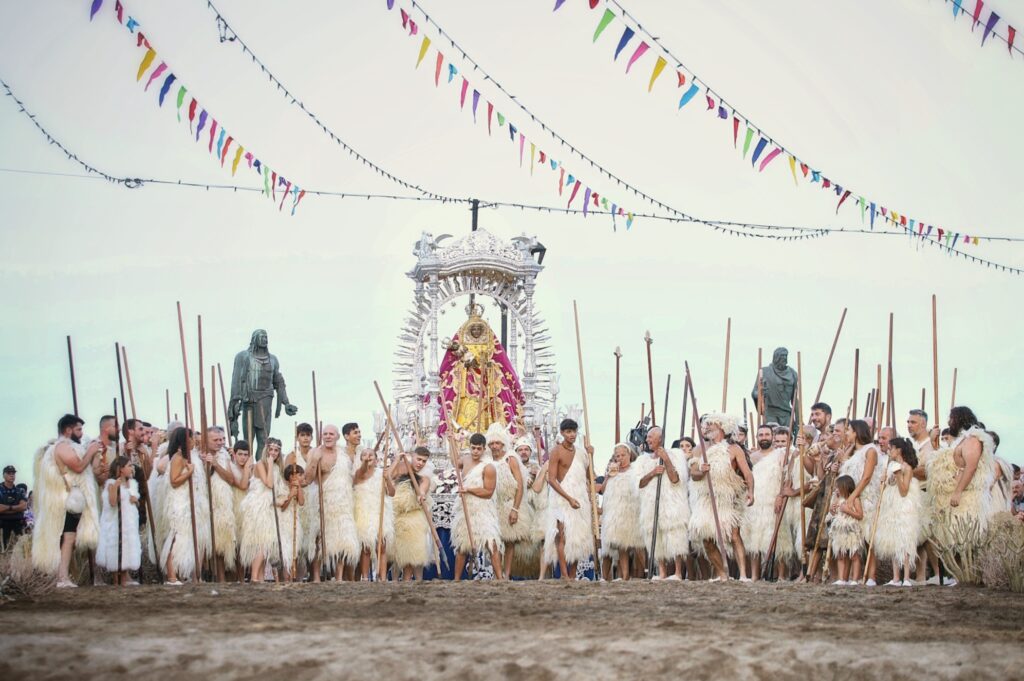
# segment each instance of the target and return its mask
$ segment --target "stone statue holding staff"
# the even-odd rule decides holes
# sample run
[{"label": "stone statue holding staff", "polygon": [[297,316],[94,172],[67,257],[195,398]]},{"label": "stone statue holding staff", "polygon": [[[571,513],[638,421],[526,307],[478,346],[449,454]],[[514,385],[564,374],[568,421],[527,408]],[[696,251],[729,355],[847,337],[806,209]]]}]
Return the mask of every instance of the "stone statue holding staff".
[{"label": "stone statue holding staff", "polygon": [[242,417],[242,437],[251,438],[257,443],[254,449],[256,458],[260,458],[266,439],[270,436],[272,400],[276,391],[278,401],[274,417],[279,417],[283,406],[287,416],[294,416],[298,410],[296,406],[290,403],[287,396],[285,380],[281,372],[278,359],[268,351],[268,336],[266,330],[258,329],[252,333],[249,348],[236,354],[232,372],[230,398],[227,411],[231,434],[237,438],[239,434],[239,417]]},{"label": "stone statue holding staff", "polygon": [[[788,366],[788,349],[779,346],[774,352],[771,365],[763,367],[759,373],[759,379],[763,382],[764,418],[765,423],[774,423],[786,427],[790,422],[790,418],[794,404],[798,378],[797,372],[793,368]],[[758,404],[758,385],[756,380],[751,394],[754,404]]]}]

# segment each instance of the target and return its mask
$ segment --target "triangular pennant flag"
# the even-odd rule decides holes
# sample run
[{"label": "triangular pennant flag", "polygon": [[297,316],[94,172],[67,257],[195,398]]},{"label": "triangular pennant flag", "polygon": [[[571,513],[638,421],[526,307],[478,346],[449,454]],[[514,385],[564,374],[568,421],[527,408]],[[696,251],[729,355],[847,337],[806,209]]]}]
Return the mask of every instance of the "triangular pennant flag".
[{"label": "triangular pennant flag", "polygon": [[656,79],[660,76],[667,63],[665,59],[659,56],[656,61],[649,83],[648,91],[651,92]]},{"label": "triangular pennant flag", "polygon": [[509,123],[509,128],[510,140],[514,142],[515,140],[515,134],[517,131],[517,129],[513,124]]},{"label": "triangular pennant flag", "polygon": [[734,116],[733,119],[734,146],[734,149],[738,147],[738,137],[739,121],[738,117]]},{"label": "triangular pennant flag", "polygon": [[682,96],[679,102],[677,109],[678,110],[682,109],[699,91],[699,88],[696,84],[692,83],[688,89]]},{"label": "triangular pennant flag", "polygon": [[492,124],[493,104],[488,101],[487,106],[488,111],[487,118],[488,134],[491,135],[492,129]]},{"label": "triangular pennant flag", "polygon": [[237,170],[238,165],[243,153],[244,153],[244,148],[240,145],[239,145],[232,163],[232,169],[231,173],[233,177]]},{"label": "triangular pennant flag", "polygon": [[649,45],[643,40],[639,46],[638,46],[629,60],[627,65],[626,72],[628,74],[633,64],[649,49]]},{"label": "triangular pennant flag", "polygon": [[564,4],[565,0],[555,0],[555,5],[552,11],[556,11]]},{"label": "triangular pennant flag", "polygon": [[161,62],[159,66],[152,72],[144,88],[144,91],[148,91],[148,89],[154,80],[158,78],[165,72],[167,68],[167,64],[165,62]]},{"label": "triangular pennant flag", "polygon": [[208,153],[212,153],[214,140],[218,124],[215,118],[211,125],[209,134],[208,145]]},{"label": "triangular pennant flag", "polygon": [[816,183],[820,181],[821,177],[821,175],[819,171],[813,171],[812,169],[811,174],[811,181],[812,183]]},{"label": "triangular pennant flag", "polygon": [[416,64],[417,69],[425,57],[431,42],[430,38],[428,36],[424,36],[421,45]]},{"label": "triangular pennant flag", "polygon": [[187,88],[183,86],[181,86],[178,93],[176,106],[177,112],[177,119],[179,123],[181,119],[180,116],[180,110],[183,103]]},{"label": "triangular pennant flag", "polygon": [[199,136],[205,125],[208,115],[204,108],[199,115],[198,124],[195,135],[195,140],[198,142]]},{"label": "triangular pennant flag", "polygon": [[961,11],[962,0],[952,0],[952,9],[954,18],[958,17],[958,12]]},{"label": "triangular pennant flag", "polygon": [[794,184],[798,186],[798,180],[796,172],[796,159],[791,154],[788,158],[789,165],[793,179],[794,179]]},{"label": "triangular pennant flag", "polygon": [[103,3],[103,0],[93,0],[90,10],[90,22],[95,15],[100,9]]},{"label": "triangular pennant flag", "polygon": [[192,130],[192,125],[194,121],[198,104],[197,100],[193,97],[190,104],[188,113],[188,117],[190,126],[190,130]]},{"label": "triangular pennant flag", "polygon": [[460,98],[460,109],[463,109],[469,84],[467,80],[463,76]]},{"label": "triangular pennant flag", "polygon": [[576,180],[574,184],[567,206],[567,207],[571,207],[572,203],[576,196],[581,185],[580,181]]},{"label": "triangular pennant flag", "polygon": [[752,160],[751,165],[754,166],[763,151],[768,144],[768,140],[764,137],[760,137],[752,155]]},{"label": "triangular pennant flag", "polygon": [[228,136],[221,151],[220,163],[222,167],[223,167],[228,151],[233,141],[233,137]]},{"label": "triangular pennant flag", "polygon": [[505,123],[505,118],[501,112],[497,112],[497,120],[499,127],[504,127]]},{"label": "triangular pennant flag", "polygon": [[476,114],[479,101],[480,97],[480,93],[474,88],[472,98],[472,113],[474,124],[476,123]]},{"label": "triangular pennant flag", "polygon": [[982,9],[984,3],[983,0],[976,0],[976,4],[973,16],[972,26],[971,27],[972,33],[975,28],[980,22],[980,16]]},{"label": "triangular pennant flag", "polygon": [[415,36],[418,31],[418,26],[414,20],[410,19],[409,22],[409,36]]},{"label": "triangular pennant flag", "polygon": [[613,60],[617,60],[619,55],[634,35],[634,31],[630,28],[626,27],[620,39],[614,54]]},{"label": "triangular pennant flag", "polygon": [[158,106],[162,106],[165,98],[168,93],[172,83],[176,80],[176,76],[170,73],[164,81],[159,93],[158,102]]},{"label": "triangular pennant flag", "polygon": [[539,150],[539,160],[538,162],[542,165],[546,163],[546,154],[543,150]]},{"label": "triangular pennant flag", "polygon": [[402,24],[403,29],[408,28],[409,15],[404,9],[400,9],[400,13]]},{"label": "triangular pennant flag", "polygon": [[874,228],[874,224],[876,212],[876,204],[873,202],[871,202],[869,211],[870,217],[870,226],[873,231]]},{"label": "triangular pennant flag", "polygon": [[724,120],[728,118],[728,114],[724,106],[719,105],[718,110],[718,117]]},{"label": "triangular pennant flag", "polygon": [[439,80],[444,58],[442,53],[439,50],[436,57],[435,76],[435,87],[439,86]]},{"label": "triangular pennant flag", "polygon": [[456,67],[453,64],[449,63],[448,70],[448,83],[450,84],[453,80],[454,77],[458,71]]},{"label": "triangular pennant flag", "polygon": [[984,45],[987,38],[999,20],[1000,19],[999,15],[992,11],[988,20],[985,27],[982,40],[982,45]]},{"label": "triangular pennant flag", "polygon": [[748,127],[746,131],[745,140],[744,146],[742,152],[742,158],[745,159],[751,143],[752,139],[754,135],[754,131],[752,128]]},{"label": "triangular pennant flag", "polygon": [[530,175],[533,176],[533,170],[535,159],[535,144],[531,141],[530,148]]},{"label": "triangular pennant flag", "polygon": [[550,165],[552,170],[554,170],[558,168],[558,162],[554,159],[550,159]]},{"label": "triangular pennant flag", "polygon": [[565,178],[565,170],[566,169],[562,168],[560,174],[558,186],[559,197],[563,194],[563,188],[565,184],[564,180]]},{"label": "triangular pennant flag", "polygon": [[122,24],[124,23],[123,18],[123,12],[124,8],[120,0],[115,0],[115,11],[118,22]]},{"label": "triangular pennant flag", "polygon": [[225,129],[221,128],[220,134],[217,141],[216,146],[216,155],[218,158],[220,157],[222,148],[226,137],[226,133]]},{"label": "triangular pennant flag", "polygon": [[601,1],[599,0],[589,0],[589,3],[590,9],[595,9],[599,3]]},{"label": "triangular pennant flag", "polygon": [[583,214],[585,218],[588,214],[589,202],[591,194],[591,190],[588,186],[585,190],[583,205]]},{"label": "triangular pennant flag", "polygon": [[769,163],[782,153],[782,148],[777,147],[769,153],[762,161],[758,168],[758,172],[763,172]]},{"label": "triangular pennant flag", "polygon": [[[634,214],[630,212],[631,213],[627,213],[627,217],[626,226],[627,230],[629,230],[634,220]],[[620,211],[621,213],[621,208]]]},{"label": "triangular pennant flag", "polygon": [[156,55],[155,51],[151,48],[149,48],[140,63],[137,73],[137,82],[139,82],[146,71],[152,63]]},{"label": "triangular pennant flag", "polygon": [[709,95],[706,95],[707,109],[707,110],[711,110],[714,109],[715,105],[714,99]]},{"label": "triangular pennant flag", "polygon": [[677,71],[677,77],[678,83],[677,87],[682,87],[686,82],[686,76],[681,72]]},{"label": "triangular pennant flag", "polygon": [[520,133],[519,136],[519,164],[521,168],[523,164],[523,155],[525,144],[525,138],[524,134]]},{"label": "triangular pennant flag", "polygon": [[1007,39],[1008,49],[1012,58],[1014,40],[1015,40],[1016,29],[1012,26],[1009,26],[1007,32]]},{"label": "triangular pennant flag", "polygon": [[596,42],[601,34],[613,19],[615,15],[610,9],[606,9],[594,33],[592,42]]},{"label": "triangular pennant flag", "polygon": [[846,190],[838,202],[836,210],[836,214],[838,215],[839,209],[849,196],[852,193],[848,190]]},{"label": "triangular pennant flag", "polygon": [[979,245],[979,237],[975,236],[974,238],[973,236],[973,245]]},{"label": "triangular pennant flag", "polygon": [[801,163],[800,165],[802,174],[806,178],[808,175],[809,171],[809,167],[806,163]]}]

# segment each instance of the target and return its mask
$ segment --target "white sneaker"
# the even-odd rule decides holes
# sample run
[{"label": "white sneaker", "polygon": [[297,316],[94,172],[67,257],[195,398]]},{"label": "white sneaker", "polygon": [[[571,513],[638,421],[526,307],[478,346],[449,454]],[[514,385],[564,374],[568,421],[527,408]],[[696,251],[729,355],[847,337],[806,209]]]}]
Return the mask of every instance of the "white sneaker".
[{"label": "white sneaker", "polygon": [[886,586],[901,586],[904,584],[898,579],[894,579],[887,583],[886,582]]},{"label": "white sneaker", "polygon": [[665,581],[681,581],[681,577],[676,574],[674,574],[667,577]]},{"label": "white sneaker", "polygon": [[946,586],[952,587],[958,585],[958,581],[954,578],[953,577],[949,577],[945,579],[944,584]]},{"label": "white sneaker", "polygon": [[660,581],[662,578],[658,575],[654,575],[651,577],[651,581]]},{"label": "white sneaker", "polygon": [[166,581],[165,580],[164,585],[171,586],[182,586],[183,584],[184,583],[179,580],[174,580],[176,581]]},{"label": "white sneaker", "polygon": [[865,582],[865,586],[869,587],[873,587],[877,585],[876,581],[873,579],[869,579]]},{"label": "white sneaker", "polygon": [[932,585],[936,586],[940,584],[938,575],[933,575],[933,577],[927,579],[925,582],[926,585]]},{"label": "white sneaker", "polygon": [[740,576],[739,581],[745,583],[749,583],[753,580],[749,577],[741,577]]},{"label": "white sneaker", "polygon": [[[621,582],[624,580],[620,577],[613,579],[613,582]],[[603,579],[602,581],[604,581]]]},{"label": "white sneaker", "polygon": [[77,588],[79,585],[68,579],[57,581],[56,588]]},{"label": "white sneaker", "polygon": [[913,587],[917,584],[911,580],[905,580],[901,583],[903,587]]},{"label": "white sneaker", "polygon": [[843,580],[836,580],[831,584],[839,586],[843,586],[847,585],[847,582]]},{"label": "white sneaker", "polygon": [[708,581],[712,583],[717,582],[722,582],[724,578],[720,577],[714,577],[716,578],[712,578],[709,580]]}]

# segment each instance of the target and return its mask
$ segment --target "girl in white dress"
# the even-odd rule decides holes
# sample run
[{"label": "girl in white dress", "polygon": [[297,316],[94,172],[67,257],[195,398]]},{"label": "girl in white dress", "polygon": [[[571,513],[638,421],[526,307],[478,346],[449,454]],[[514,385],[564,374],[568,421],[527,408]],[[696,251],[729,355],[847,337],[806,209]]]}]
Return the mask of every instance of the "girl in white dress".
[{"label": "girl in white dress", "polygon": [[[139,514],[138,510],[139,494],[137,484],[134,478],[134,467],[126,456],[119,456],[111,464],[110,469],[114,474],[105,484],[102,496],[102,510],[100,522],[100,539],[96,555],[97,563],[113,575],[113,585],[126,585],[128,581],[128,570],[139,570],[141,558],[141,540],[139,530]],[[120,534],[117,526],[120,519]]]},{"label": "girl in white dress", "polygon": [[[912,442],[904,438],[894,438],[890,443],[889,458],[878,509],[878,522],[872,552],[878,560],[891,560],[893,579],[888,584],[892,586],[913,586],[911,571],[916,562],[922,498],[919,481],[912,476],[918,462]],[[899,579],[902,570],[903,580]]]},{"label": "girl in white dress", "polygon": [[251,584],[262,583],[264,576],[264,564],[268,559],[282,566],[285,578],[290,574],[293,553],[292,538],[292,514],[290,510],[292,503],[304,504],[302,485],[285,483],[284,478],[277,464],[281,454],[281,442],[275,438],[268,438],[263,456],[255,466],[247,495],[241,504],[242,522],[242,537],[240,547],[241,564],[251,566]]},{"label": "girl in white dress", "polygon": [[640,526],[640,508],[639,467],[632,464],[636,456],[629,444],[621,443],[615,446],[613,456],[603,482],[597,486],[597,491],[602,494],[601,511],[601,537],[602,571],[605,580],[612,580],[612,561],[618,562],[618,581],[630,579],[629,558],[632,551],[636,556],[643,552],[645,539]]}]

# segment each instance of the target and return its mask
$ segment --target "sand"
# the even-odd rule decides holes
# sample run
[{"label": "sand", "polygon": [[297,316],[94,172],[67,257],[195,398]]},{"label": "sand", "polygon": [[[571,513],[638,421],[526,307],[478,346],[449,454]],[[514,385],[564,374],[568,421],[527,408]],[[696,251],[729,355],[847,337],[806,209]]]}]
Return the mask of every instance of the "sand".
[{"label": "sand", "polygon": [[966,587],[873,588],[733,583],[560,583],[547,581],[511,583],[337,584],[315,585],[189,585],[181,587],[89,588],[55,592],[35,601],[18,601],[0,606],[0,671],[4,678],[73,679],[304,679],[606,679],[663,678],[684,673],[686,679],[966,679],[1024,679],[1024,596]]}]

